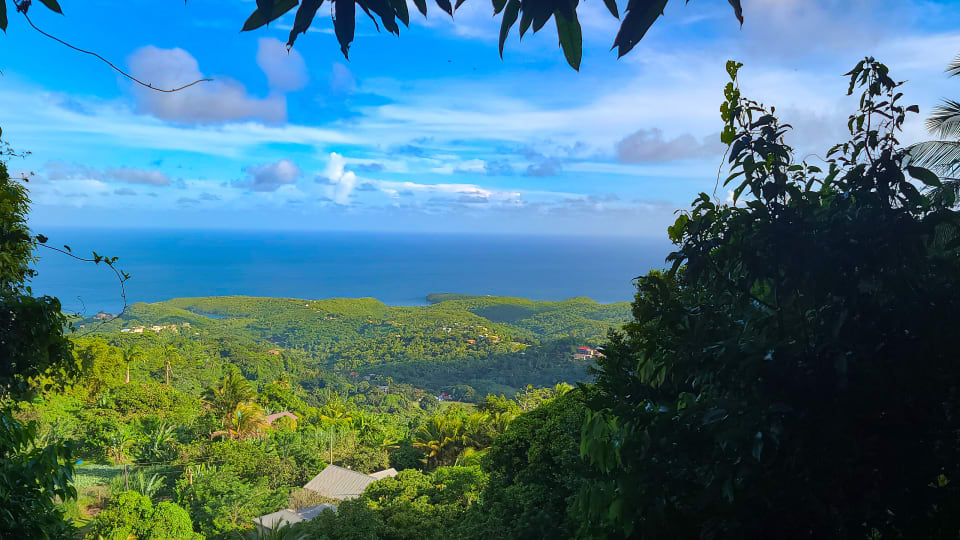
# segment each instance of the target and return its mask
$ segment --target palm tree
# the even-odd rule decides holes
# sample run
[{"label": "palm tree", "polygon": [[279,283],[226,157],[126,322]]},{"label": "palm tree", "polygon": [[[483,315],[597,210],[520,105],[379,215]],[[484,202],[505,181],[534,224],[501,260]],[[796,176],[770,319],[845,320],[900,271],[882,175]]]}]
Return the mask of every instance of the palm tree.
[{"label": "palm tree", "polygon": [[452,465],[459,454],[466,445],[462,420],[452,417],[436,416],[429,419],[424,423],[420,425],[414,433],[414,446],[424,452],[426,464],[430,467]]},{"label": "palm tree", "polygon": [[213,432],[210,437],[212,439],[225,436],[231,439],[241,439],[258,438],[263,437],[265,430],[270,426],[267,422],[262,408],[255,404],[251,403],[238,403],[232,413],[225,418],[224,424],[226,429]]},{"label": "palm tree", "polygon": [[239,371],[233,370],[225,375],[223,379],[205,392],[203,397],[204,401],[217,416],[226,420],[229,416],[234,413],[238,405],[252,401],[256,396],[255,390]]},{"label": "palm tree", "polygon": [[258,405],[250,403],[242,403],[237,405],[231,417],[231,421],[228,428],[231,432],[231,438],[246,439],[256,437],[262,437],[265,429],[270,425],[266,422],[264,412]]},{"label": "palm tree", "polygon": [[135,346],[124,352],[124,359],[126,364],[125,375],[125,383],[130,383],[130,366],[135,362],[143,362],[145,358],[143,351],[139,346]]},{"label": "palm tree", "polygon": [[[936,137],[936,139],[915,144],[908,147],[911,165],[927,168],[941,177],[942,186],[932,188],[927,192],[936,206],[951,207],[955,205],[960,194],[960,180],[956,177],[960,169],[960,102],[950,99],[944,99],[942,103],[934,108],[932,114],[926,121],[927,130]],[[960,54],[948,66],[946,70],[949,76],[960,76]]]},{"label": "palm tree", "polygon": [[565,382],[558,382],[553,389],[553,397],[559,397],[564,395],[574,389],[573,386]]}]

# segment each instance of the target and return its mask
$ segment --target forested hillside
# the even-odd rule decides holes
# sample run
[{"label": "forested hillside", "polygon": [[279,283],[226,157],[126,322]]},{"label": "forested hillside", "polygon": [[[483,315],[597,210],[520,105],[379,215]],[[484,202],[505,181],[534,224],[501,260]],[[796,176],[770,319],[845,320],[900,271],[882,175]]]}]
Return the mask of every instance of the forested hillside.
[{"label": "forested hillside", "polygon": [[102,338],[125,351],[133,350],[148,360],[131,367],[137,376],[166,377],[166,366],[169,359],[172,384],[194,389],[207,384],[220,373],[215,369],[202,373],[210,358],[239,367],[247,378],[269,380],[283,373],[301,378],[306,387],[314,386],[323,372],[354,382],[370,375],[388,375],[401,382],[410,382],[433,393],[448,392],[459,399],[475,400],[489,393],[511,395],[527,385],[550,386],[558,382],[585,381],[589,359],[574,359],[578,347],[600,345],[608,330],[618,328],[629,319],[629,303],[599,304],[583,297],[557,302],[540,302],[523,299],[485,296],[429,295],[430,306],[392,307],[370,298],[313,300],[236,297],[185,298],[152,304],[135,303],[115,319],[93,318],[81,321],[80,335]]}]

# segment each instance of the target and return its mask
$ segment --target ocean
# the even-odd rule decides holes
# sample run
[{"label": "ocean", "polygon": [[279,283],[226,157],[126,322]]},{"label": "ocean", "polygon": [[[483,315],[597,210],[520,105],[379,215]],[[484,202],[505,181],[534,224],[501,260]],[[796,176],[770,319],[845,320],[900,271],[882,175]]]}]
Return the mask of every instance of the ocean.
[{"label": "ocean", "polygon": [[[70,245],[74,254],[88,256],[91,251],[118,259],[117,266],[132,276],[125,284],[127,303],[161,301],[178,297],[237,295],[318,299],[336,297],[374,297],[390,305],[424,305],[426,294],[440,292],[524,297],[539,300],[557,300],[584,295],[603,303],[632,300],[632,280],[651,269],[665,267],[664,259],[672,246],[666,241],[632,238],[334,232],[266,232],[159,230],[42,229],[36,230],[48,236],[50,246]],[[99,311],[118,313],[124,305],[118,280],[106,266],[80,262],[51,250],[39,249],[38,276],[32,281],[33,293],[59,296],[65,310],[90,316]]]}]

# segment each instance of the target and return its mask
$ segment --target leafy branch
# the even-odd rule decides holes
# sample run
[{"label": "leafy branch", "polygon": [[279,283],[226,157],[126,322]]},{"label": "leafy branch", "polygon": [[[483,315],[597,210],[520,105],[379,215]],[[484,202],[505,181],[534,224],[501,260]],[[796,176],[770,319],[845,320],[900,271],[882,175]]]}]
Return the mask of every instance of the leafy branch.
[{"label": "leafy branch", "polygon": [[[103,62],[126,78],[140,85],[155,91],[167,93],[172,93],[180,91],[202,82],[209,82],[213,80],[209,78],[199,79],[179,87],[168,89],[158,88],[149,83],[142,81],[121,69],[102,56],[95,52],[77,47],[59,38],[44,31],[35,25],[28,15],[28,11],[31,5],[31,0],[12,0],[18,12],[22,14],[29,25],[40,34],[53,40],[71,49],[81,53],[93,56]],[[5,32],[8,24],[5,0],[0,0],[0,28]],[[46,7],[55,12],[62,15],[62,11],[57,0],[40,0]]]},{"label": "leafy branch", "polygon": [[[582,56],[582,32],[577,13],[580,0],[492,0],[493,16],[502,15],[499,37],[499,50],[502,59],[505,41],[514,25],[519,21],[519,34],[521,38],[531,27],[533,33],[540,31],[552,18],[555,22],[560,46],[569,65],[578,71]],[[378,30],[381,24],[390,34],[399,35],[398,21],[408,28],[410,17],[406,0],[330,0],[333,27],[344,56],[348,57],[349,47],[355,36],[356,5],[373,21]],[[256,0],[257,7],[242,26],[241,31],[251,31],[269,24],[299,5],[287,44],[288,48],[293,46],[299,34],[306,34],[324,0]],[[618,59],[630,52],[641,40],[656,20],[663,15],[668,0],[629,0],[622,21],[612,47],[617,49]],[[465,0],[456,0],[455,6],[448,0],[435,0],[438,7],[452,17]],[[602,0],[612,17],[620,20],[620,14],[615,0]],[[738,21],[743,24],[741,0],[728,0]],[[412,0],[422,16],[427,17],[427,0]],[[378,25],[374,14],[381,20]]]}]

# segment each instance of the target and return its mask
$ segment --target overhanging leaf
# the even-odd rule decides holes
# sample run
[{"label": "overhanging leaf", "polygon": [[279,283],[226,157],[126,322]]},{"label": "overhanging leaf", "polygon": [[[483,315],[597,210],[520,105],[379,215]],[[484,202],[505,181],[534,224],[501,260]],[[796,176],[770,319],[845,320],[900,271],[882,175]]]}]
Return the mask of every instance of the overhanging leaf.
[{"label": "overhanging leaf", "polygon": [[617,5],[615,0],[604,0],[605,5],[610,12],[615,18],[620,19]]},{"label": "overhanging leaf", "polygon": [[630,0],[627,7],[626,14],[614,42],[613,47],[618,49],[618,59],[628,53],[642,38],[659,16],[663,14],[667,0]]},{"label": "overhanging leaf", "polygon": [[558,34],[559,42],[568,63],[574,69],[579,71],[582,55],[582,30],[575,11],[574,10],[572,20],[557,12],[554,16]]},{"label": "overhanging leaf", "polygon": [[409,13],[407,5],[405,0],[390,0],[390,3],[394,10],[398,19],[406,26],[409,26]]},{"label": "overhanging leaf", "polygon": [[298,35],[307,31],[311,25],[314,17],[319,8],[322,4],[324,0],[304,0],[297,10],[294,23],[289,35],[287,46],[292,47]]},{"label": "overhanging leaf", "polygon": [[5,34],[7,28],[8,22],[6,10],[6,5],[5,0],[0,0],[0,30],[3,30]]},{"label": "overhanging leaf", "polygon": [[942,183],[936,174],[925,168],[916,166],[908,166],[906,169],[910,176],[920,181],[924,184],[931,187],[941,187]]},{"label": "overhanging leaf", "polygon": [[730,4],[733,8],[735,13],[735,16],[742,26],[744,21],[742,10],[741,1],[739,0],[728,0]]},{"label": "overhanging leaf", "polygon": [[441,9],[447,13],[452,16],[453,14],[453,8],[451,4],[450,0],[435,0],[437,4]]},{"label": "overhanging leaf", "polygon": [[334,0],[334,26],[335,34],[341,46],[341,50],[347,59],[350,43],[354,40],[355,24],[355,5],[354,0]]},{"label": "overhanging leaf", "polygon": [[516,21],[518,17],[521,5],[519,0],[509,0],[504,11],[501,26],[499,38],[499,49],[501,60],[503,57],[503,52],[505,41],[510,29]]},{"label": "overhanging leaf", "polygon": [[427,9],[426,2],[425,0],[413,0],[415,5],[422,14],[426,17],[427,13]]},{"label": "overhanging leaf", "polygon": [[274,6],[274,0],[256,0],[257,9],[261,14],[261,16],[269,21],[274,19],[272,17]]},{"label": "overhanging leaf", "polygon": [[255,10],[245,22],[241,31],[250,31],[265,25],[280,17],[298,4],[298,0],[276,0],[273,4],[269,18],[264,16],[261,12],[259,8]]},{"label": "overhanging leaf", "polygon": [[494,15],[499,14],[504,8],[506,6],[507,0],[492,0],[494,11]]},{"label": "overhanging leaf", "polygon": [[62,15],[62,10],[57,0],[40,0],[46,7],[55,12]]}]

